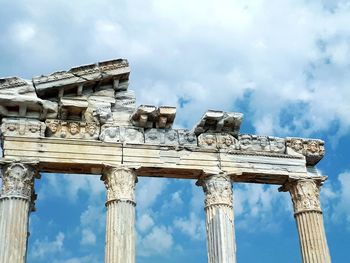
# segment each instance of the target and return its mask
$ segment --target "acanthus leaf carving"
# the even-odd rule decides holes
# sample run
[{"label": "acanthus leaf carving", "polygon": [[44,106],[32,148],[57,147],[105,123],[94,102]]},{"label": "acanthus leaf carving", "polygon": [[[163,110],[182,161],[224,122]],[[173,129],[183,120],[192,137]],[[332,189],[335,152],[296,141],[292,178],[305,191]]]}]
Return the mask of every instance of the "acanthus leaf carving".
[{"label": "acanthus leaf carving", "polygon": [[3,182],[0,198],[9,197],[20,197],[28,200],[29,201],[33,200],[34,188],[34,179],[37,173],[33,167],[20,163],[14,163],[3,166],[2,180]]},{"label": "acanthus leaf carving", "polygon": [[294,209],[294,213],[296,214],[307,211],[316,211],[321,212],[320,197],[320,188],[321,184],[311,179],[302,179],[290,182],[283,186],[283,191],[289,191],[292,199]]},{"label": "acanthus leaf carving", "polygon": [[229,176],[222,174],[217,175],[212,175],[204,178],[200,180],[197,184],[202,186],[205,194],[205,207],[216,205],[226,205],[232,207],[233,205],[233,196],[232,185],[231,180]]},{"label": "acanthus leaf carving", "polygon": [[109,167],[105,169],[101,178],[104,182],[107,192],[107,203],[114,201],[126,201],[131,202],[135,204],[135,185],[137,181],[137,177],[134,171],[128,168],[121,166],[117,167]]}]

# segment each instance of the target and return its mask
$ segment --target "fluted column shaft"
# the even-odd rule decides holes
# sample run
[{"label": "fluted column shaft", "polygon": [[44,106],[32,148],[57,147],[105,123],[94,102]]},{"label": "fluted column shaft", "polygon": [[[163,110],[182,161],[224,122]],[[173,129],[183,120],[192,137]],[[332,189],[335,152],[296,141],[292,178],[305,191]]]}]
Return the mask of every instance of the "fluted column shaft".
[{"label": "fluted column shaft", "polygon": [[105,263],[135,263],[135,205],[135,186],[137,179],[136,175],[133,170],[121,166],[119,167],[110,167],[104,170],[102,178],[104,181],[107,191],[107,197],[106,206],[107,210],[106,217],[106,233],[105,256]]},{"label": "fluted column shaft", "polygon": [[34,188],[34,177],[38,173],[30,166],[19,163],[13,163],[4,166],[2,170],[2,189],[0,199],[0,262],[5,263],[24,263],[26,260],[28,233],[29,213],[33,210],[32,203],[35,199]]},{"label": "fluted column shaft", "polygon": [[208,257],[208,263],[236,263],[236,248],[235,239],[233,205],[233,196],[231,180],[228,176],[221,174],[219,175],[213,175],[205,178],[199,181],[198,184],[202,185],[205,195],[206,224]]},{"label": "fluted column shaft", "polygon": [[315,181],[311,179],[301,179],[303,180],[298,180],[288,183],[284,186],[284,190],[290,192],[293,204],[295,217],[297,226],[302,257],[304,263],[330,263],[331,260],[324,227],[323,218],[320,202],[320,189],[321,183]]}]

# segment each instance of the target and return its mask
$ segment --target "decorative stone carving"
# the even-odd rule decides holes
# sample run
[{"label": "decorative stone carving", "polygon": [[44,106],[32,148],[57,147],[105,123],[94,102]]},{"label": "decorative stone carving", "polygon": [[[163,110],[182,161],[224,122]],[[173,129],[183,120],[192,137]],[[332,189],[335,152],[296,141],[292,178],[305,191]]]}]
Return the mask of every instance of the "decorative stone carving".
[{"label": "decorative stone carving", "polygon": [[100,130],[99,126],[95,123],[77,122],[70,122],[58,120],[47,120],[46,123],[47,127],[46,134],[47,137],[51,137],[71,139],[84,139],[97,140],[99,136]]},{"label": "decorative stone carving", "polygon": [[189,146],[197,146],[197,139],[196,135],[192,132],[188,130],[187,130],[180,129],[176,131],[178,131],[179,139],[179,143],[180,145]]},{"label": "decorative stone carving", "polygon": [[198,136],[198,145],[202,147],[214,149],[216,149],[218,146],[216,135],[215,133],[203,133]]},{"label": "decorative stone carving", "polygon": [[41,122],[37,120],[23,119],[13,119],[5,118],[2,120],[2,124],[1,129],[4,136],[13,136],[30,137],[34,137],[36,138],[41,137],[45,137],[45,131],[46,127],[45,123]]},{"label": "decorative stone carving", "polygon": [[201,119],[199,123],[193,129],[195,134],[198,135],[205,132],[222,132],[232,134],[233,136],[237,136],[239,132],[240,126],[243,118],[243,114],[241,113],[228,112],[209,110],[204,115]]},{"label": "decorative stone carving", "polygon": [[317,181],[310,179],[302,179],[286,183],[279,191],[289,191],[291,195],[292,200],[294,209],[294,213],[296,214],[307,211],[317,211],[321,212],[320,199],[320,189],[321,183]]},{"label": "decorative stone carving", "polygon": [[94,113],[94,115],[98,120],[100,124],[101,125],[105,124],[109,121],[111,120],[112,115],[111,108],[110,104],[105,104],[107,105],[98,105]]},{"label": "decorative stone carving", "polygon": [[178,145],[179,143],[179,137],[177,131],[178,130],[168,129],[150,129],[145,131],[145,143],[152,144]]},{"label": "decorative stone carving", "polygon": [[281,138],[264,136],[260,136],[247,134],[243,134],[238,136],[239,144],[238,149],[249,152],[249,151],[254,152],[270,152],[284,154],[285,152],[285,140]]},{"label": "decorative stone carving", "polygon": [[271,152],[280,153],[284,154],[286,150],[286,144],[285,139],[281,138],[275,137],[270,136],[269,138],[270,144],[270,148]]},{"label": "decorative stone carving", "polygon": [[145,131],[145,143],[152,144],[161,144],[161,143],[163,136],[162,132],[159,131],[161,130],[155,129],[150,129]]},{"label": "decorative stone carving", "polygon": [[135,204],[135,185],[137,181],[137,177],[133,170],[127,168],[122,166],[117,167],[109,167],[105,169],[101,178],[104,182],[105,186],[107,190],[107,202],[116,201],[124,201],[131,202]]},{"label": "decorative stone carving", "polygon": [[147,128],[151,128],[170,129],[174,121],[176,113],[176,107],[163,106],[158,108],[158,110],[155,106],[147,105],[140,105],[132,115],[131,118],[133,125],[140,127]]},{"label": "decorative stone carving", "polygon": [[130,126],[116,126],[112,124],[107,124],[102,126],[100,137],[100,140],[107,142],[129,143],[135,143],[137,144],[144,143],[144,138],[143,129],[141,128]]},{"label": "decorative stone carving", "polygon": [[110,124],[105,124],[107,125],[103,125],[101,129],[101,133],[99,137],[100,140],[106,142],[120,142],[120,135],[119,126],[114,126]]},{"label": "decorative stone carving", "polygon": [[169,129],[171,128],[175,118],[176,114],[176,109],[175,107],[163,106],[161,107],[159,107],[157,111],[157,117],[156,128],[162,128],[160,129],[166,128],[164,129]]},{"label": "decorative stone carving", "polygon": [[291,138],[287,138],[286,140],[287,146],[287,153],[289,154],[293,154],[297,153],[301,154],[305,156],[307,165],[311,165],[312,166],[318,163],[323,157],[325,152],[324,145],[324,141],[316,139]]},{"label": "decorative stone carving", "polygon": [[232,208],[233,204],[233,196],[231,180],[229,176],[222,174],[217,175],[213,175],[200,180],[196,184],[202,186],[205,194],[205,207],[216,205],[226,205]]},{"label": "decorative stone carving", "polygon": [[233,149],[237,149],[239,148],[238,141],[236,138],[229,134],[223,133],[221,134],[216,134],[217,142],[219,148],[226,148]]},{"label": "decorative stone carving", "polygon": [[0,198],[11,197],[20,197],[28,200],[32,200],[32,196],[34,189],[34,179],[36,175],[36,172],[31,166],[19,163],[12,163],[4,166],[2,176],[2,181],[3,183]]}]

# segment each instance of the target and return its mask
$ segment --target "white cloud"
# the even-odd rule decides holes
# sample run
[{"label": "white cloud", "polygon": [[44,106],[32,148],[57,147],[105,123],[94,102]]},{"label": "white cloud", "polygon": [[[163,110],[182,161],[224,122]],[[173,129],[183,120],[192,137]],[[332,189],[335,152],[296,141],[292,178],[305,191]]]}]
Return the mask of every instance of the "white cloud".
[{"label": "white cloud", "polygon": [[94,232],[90,229],[88,228],[86,228],[82,230],[82,237],[80,243],[82,245],[95,245],[96,243],[96,236]]},{"label": "white cloud", "polygon": [[56,253],[60,253],[63,252],[64,248],[64,243],[65,235],[61,232],[60,232],[56,235],[55,240],[49,241],[47,237],[42,240],[35,240],[31,250],[31,252],[30,256],[34,259],[41,259],[55,255]]},{"label": "white cloud", "polygon": [[140,232],[143,233],[150,229],[150,228],[154,226],[154,221],[150,215],[146,213],[138,217],[137,222],[137,227]]},{"label": "white cloud", "polygon": [[41,187],[37,197],[42,200],[46,198],[63,197],[67,198],[70,202],[75,203],[78,199],[79,193],[83,192],[88,193],[89,197],[91,201],[98,199],[100,199],[105,192],[105,188],[103,183],[98,176],[89,175],[69,174],[48,174],[44,173],[43,176],[47,180],[47,184],[45,187]]},{"label": "white cloud", "polygon": [[[248,118],[259,133],[284,135],[298,134],[306,136],[319,131],[328,131],[332,122],[339,121],[339,127],[335,133],[335,139],[346,134],[350,127],[349,106],[350,95],[348,78],[350,55],[349,47],[350,31],[348,25],[350,21],[350,5],[345,1],[238,1],[221,0],[219,5],[208,0],[180,1],[119,1],[117,5],[113,1],[103,0],[101,5],[82,2],[72,4],[65,1],[57,3],[38,1],[30,4],[8,6],[21,12],[21,19],[14,19],[4,14],[0,22],[3,26],[3,40],[15,35],[26,43],[13,54],[10,64],[16,62],[16,57],[30,62],[30,67],[21,62],[23,74],[35,70],[36,75],[52,70],[119,56],[129,58],[133,72],[131,86],[137,91],[138,103],[170,104],[178,106],[178,126],[191,126],[207,108],[234,110],[241,99],[246,98]],[[0,41],[2,55],[12,54],[12,45]],[[185,98],[189,102],[180,108],[180,98]],[[297,110],[299,105],[303,105],[301,112]]]},{"label": "white cloud", "polygon": [[100,261],[95,257],[97,256],[91,255],[87,255],[89,256],[79,257],[75,257],[63,260],[58,260],[56,259],[52,262],[55,263],[100,263]]},{"label": "white cloud", "polygon": [[197,240],[204,240],[205,238],[205,222],[203,218],[198,216],[198,214],[191,212],[188,218],[178,218],[174,220],[174,227],[178,229],[183,233],[187,235],[192,239]]},{"label": "white cloud", "polygon": [[[350,206],[349,208],[350,200],[350,172],[347,171],[339,174],[338,179],[339,187],[337,191],[336,197],[334,196],[332,186],[327,186],[325,193],[327,198],[327,193],[331,193],[330,199],[332,197],[333,202],[326,203],[328,210],[328,214],[332,214],[331,219],[336,223],[342,223],[344,222],[347,226],[348,230],[350,230]],[[321,192],[322,193],[323,189]]]},{"label": "white cloud", "polygon": [[165,190],[168,183],[166,179],[158,178],[139,178],[139,181],[137,185],[136,195],[137,195],[136,199],[138,204],[137,205],[138,211],[142,212],[150,208],[154,205],[157,200],[157,199],[162,193]]},{"label": "white cloud", "polygon": [[173,237],[170,230],[164,226],[156,226],[152,228],[152,230],[147,235],[142,238],[139,238],[138,249],[137,253],[141,256],[161,255],[165,255],[172,249],[174,242]]},{"label": "white cloud", "polygon": [[279,220],[283,215],[287,215],[291,219],[293,215],[291,198],[288,193],[282,193],[278,192],[277,186],[270,186],[255,184],[234,184],[234,203],[235,221],[236,227],[249,231],[254,231],[258,230],[265,231],[277,231],[283,223]]}]

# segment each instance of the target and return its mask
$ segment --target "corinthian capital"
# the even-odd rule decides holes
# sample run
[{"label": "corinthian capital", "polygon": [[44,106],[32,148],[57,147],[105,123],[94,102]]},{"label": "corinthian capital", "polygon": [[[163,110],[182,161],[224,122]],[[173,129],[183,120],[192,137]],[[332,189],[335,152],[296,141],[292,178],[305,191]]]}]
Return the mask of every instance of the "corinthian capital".
[{"label": "corinthian capital", "polygon": [[292,182],[288,182],[282,189],[284,191],[289,191],[291,195],[292,200],[294,209],[294,213],[296,214],[307,211],[315,211],[322,212],[320,204],[320,190],[321,182],[310,179],[300,179]]},{"label": "corinthian capital", "polygon": [[36,170],[32,166],[20,163],[14,163],[3,166],[3,170],[2,177],[3,184],[1,194],[1,198],[8,197],[18,197],[26,199],[30,201],[33,197],[32,196],[34,192],[34,179],[37,174]]},{"label": "corinthian capital", "polygon": [[205,194],[205,208],[213,205],[226,205],[232,207],[233,203],[232,199],[233,197],[232,187],[231,180],[229,176],[222,174],[217,175],[212,175],[201,180],[196,184],[202,186]]},{"label": "corinthian capital", "polygon": [[115,200],[118,201],[127,201],[135,203],[135,185],[137,181],[137,177],[135,173],[132,169],[127,168],[123,166],[117,167],[109,167],[105,169],[101,178],[104,182],[105,186],[107,190],[107,203]]}]

